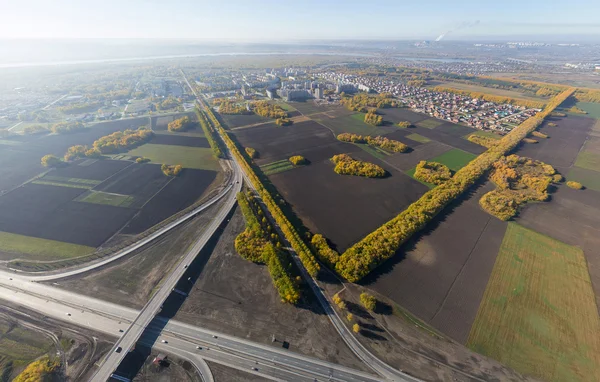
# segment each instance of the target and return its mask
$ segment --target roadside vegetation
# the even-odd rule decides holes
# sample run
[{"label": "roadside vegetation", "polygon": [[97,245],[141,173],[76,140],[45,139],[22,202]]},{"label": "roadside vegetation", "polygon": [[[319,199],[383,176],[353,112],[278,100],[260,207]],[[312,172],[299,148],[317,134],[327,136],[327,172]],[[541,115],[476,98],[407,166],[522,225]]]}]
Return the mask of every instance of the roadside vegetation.
[{"label": "roadside vegetation", "polygon": [[206,117],[205,113],[198,108],[196,108],[196,114],[202,129],[204,133],[205,137],[208,141],[212,151],[215,158],[223,158],[223,153],[220,146],[218,142],[215,138],[215,133],[212,126],[211,126]]},{"label": "roadside vegetation", "polygon": [[246,221],[246,229],[236,237],[235,242],[236,251],[244,258],[255,263],[266,264],[272,279],[273,283],[279,294],[283,302],[295,304],[300,300],[300,290],[298,284],[286,270],[290,267],[290,259],[279,249],[281,246],[273,229],[264,216],[262,211],[258,205],[253,199],[242,192],[237,195],[238,203]]},{"label": "roadside vegetation", "polygon": [[380,178],[386,176],[386,171],[378,165],[372,163],[356,160],[346,154],[341,154],[332,156],[331,160],[335,165],[334,171],[338,174],[343,175],[348,175],[361,176],[371,178]]}]

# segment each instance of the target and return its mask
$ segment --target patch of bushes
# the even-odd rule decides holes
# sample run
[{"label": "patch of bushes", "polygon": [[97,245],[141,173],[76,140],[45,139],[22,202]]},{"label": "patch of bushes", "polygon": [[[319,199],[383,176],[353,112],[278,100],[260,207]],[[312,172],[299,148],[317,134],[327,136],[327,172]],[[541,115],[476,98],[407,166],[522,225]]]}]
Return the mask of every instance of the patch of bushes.
[{"label": "patch of bushes", "polygon": [[280,126],[288,126],[293,124],[293,122],[291,119],[285,118],[277,118],[275,123]]},{"label": "patch of bushes", "polygon": [[41,158],[41,162],[42,166],[47,167],[58,167],[64,164],[63,163],[58,157],[57,157],[53,155],[49,154],[47,155],[46,155]]},{"label": "patch of bushes", "polygon": [[339,258],[339,254],[335,250],[331,249],[326,240],[321,234],[316,234],[312,236],[311,243],[314,250],[317,255],[318,259],[329,267],[329,268],[334,269],[337,262]]},{"label": "patch of bushes", "polygon": [[567,186],[573,189],[579,190],[583,189],[583,185],[581,183],[574,181],[567,181]]},{"label": "patch of bushes", "polygon": [[554,181],[555,169],[551,166],[543,162],[514,155],[510,155],[495,162],[489,177],[496,185],[498,189],[485,194],[479,201],[480,206],[487,212],[503,220],[508,220],[516,214],[520,205],[530,201],[544,201],[548,199],[548,187]]},{"label": "patch of bushes", "polygon": [[12,382],[27,382],[52,381],[59,376],[55,375],[60,371],[60,362],[57,360],[51,360],[46,356],[29,364]]},{"label": "patch of bushes", "polygon": [[471,142],[488,148],[493,147],[497,142],[498,141],[494,139],[489,137],[481,136],[474,134],[470,134],[467,139]]},{"label": "patch of bushes", "polygon": [[161,164],[161,169],[164,175],[173,177],[178,175],[183,169],[184,168],[180,165],[173,165]]},{"label": "patch of bushes", "polygon": [[530,138],[523,138],[522,142],[529,144],[537,144],[538,142],[537,140]]},{"label": "patch of bushes", "polygon": [[424,182],[439,185],[445,182],[451,178],[452,174],[450,169],[446,165],[436,162],[421,161],[417,164],[414,176],[417,179]]},{"label": "patch of bushes", "polygon": [[92,143],[93,149],[103,154],[115,153],[128,150],[138,146],[150,140],[154,137],[154,132],[145,127],[141,127],[136,130],[128,129],[122,132],[116,132],[100,138]]},{"label": "patch of bushes", "polygon": [[[545,139],[548,138],[548,135],[543,133],[536,130],[534,130],[531,134],[531,136],[533,136],[537,138]],[[550,125],[549,123],[548,125]]]},{"label": "patch of bushes", "polygon": [[250,147],[246,147],[245,150],[245,151],[250,158],[253,159],[258,158],[258,153],[255,149]]},{"label": "patch of bushes", "polygon": [[336,265],[336,272],[351,282],[355,282],[359,280],[380,264],[393,256],[402,244],[414,234],[420,230],[451,202],[473,185],[495,162],[518,145],[520,141],[541,125],[545,118],[574,92],[575,88],[569,88],[550,100],[543,111],[525,121],[499,140],[497,144],[470,162],[464,167],[455,173],[451,179],[426,193],[397,216],[383,225],[347,250],[341,255]]},{"label": "patch of bushes", "polygon": [[138,164],[150,162],[150,159],[145,157],[139,157],[136,159],[136,163],[140,163]]},{"label": "patch of bushes", "polygon": [[289,158],[289,161],[295,166],[303,165],[306,164],[306,160],[303,156],[297,155]]},{"label": "patch of bushes", "polygon": [[257,101],[252,104],[252,110],[258,115],[264,117],[276,119],[285,119],[288,117],[288,113],[282,108],[278,105],[273,104],[266,101]]},{"label": "patch of bushes", "polygon": [[382,116],[378,115],[374,112],[370,111],[365,114],[364,121],[366,123],[375,126],[379,126],[383,124],[383,120]]},{"label": "patch of bushes", "polygon": [[190,128],[193,124],[189,117],[188,116],[184,116],[184,117],[177,119],[174,120],[168,124],[168,131],[173,132],[179,132],[184,131]]},{"label": "patch of bushes", "polygon": [[338,174],[343,175],[350,175],[367,177],[372,178],[378,178],[386,176],[386,171],[378,165],[372,163],[356,160],[346,154],[340,154],[332,157],[331,160],[335,165],[334,171]]},{"label": "patch of bushes", "polygon": [[568,108],[568,112],[579,114],[586,114],[588,113],[584,110],[578,107],[574,106],[572,106],[569,110]]},{"label": "patch of bushes", "polygon": [[367,293],[363,292],[360,296],[360,300],[362,305],[369,311],[373,311],[375,310],[377,301],[375,297]]},{"label": "patch of bushes", "polygon": [[255,263],[263,263],[267,265],[270,274],[274,285],[280,296],[283,302],[295,304],[299,301],[300,295],[300,291],[297,284],[286,270],[289,266],[289,261],[267,238],[266,233],[261,226],[256,215],[244,193],[240,192],[237,196],[238,203],[246,221],[246,229],[236,237],[235,242],[236,251],[244,258]]},{"label": "patch of bushes", "polygon": [[348,133],[342,133],[337,136],[337,139],[344,142],[367,144],[371,146],[378,147],[385,150],[392,152],[406,152],[409,147],[403,143],[399,141],[390,139],[386,137],[380,136],[370,137],[372,136],[364,136],[356,134]]},{"label": "patch of bushes", "polygon": [[408,128],[412,126],[411,122],[407,121],[402,121],[398,122],[397,126],[401,128]]},{"label": "patch of bushes", "polygon": [[215,158],[223,158],[223,153],[219,144],[217,140],[215,139],[214,134],[213,126],[210,124],[205,115],[198,107],[195,111],[201,127],[204,133],[205,137],[208,141],[212,151]]}]

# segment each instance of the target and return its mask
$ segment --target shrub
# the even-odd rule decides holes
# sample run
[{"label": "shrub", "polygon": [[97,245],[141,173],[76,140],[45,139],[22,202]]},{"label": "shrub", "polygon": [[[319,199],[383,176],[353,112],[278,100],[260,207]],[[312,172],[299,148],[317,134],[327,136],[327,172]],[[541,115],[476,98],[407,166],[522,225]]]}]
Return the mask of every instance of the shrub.
[{"label": "shrub", "polygon": [[340,154],[332,157],[331,159],[335,166],[334,171],[339,174],[344,175],[349,175],[369,177],[373,178],[380,177],[384,177],[386,174],[385,170],[379,166],[372,163],[355,160],[346,154]]},{"label": "shrub", "polygon": [[567,181],[567,186],[573,189],[579,190],[583,189],[583,185],[581,183],[574,181]]},{"label": "shrub", "polygon": [[564,181],[564,177],[563,176],[559,174],[555,174],[554,176],[553,174],[552,181],[554,183],[559,183]]},{"label": "shrub", "polygon": [[291,119],[285,118],[277,118],[275,122],[277,125],[282,126],[288,126],[293,124],[293,122]]},{"label": "shrub", "polygon": [[86,154],[88,150],[87,146],[80,145],[70,146],[69,148],[64,156],[64,161],[69,161],[78,158],[86,157]]},{"label": "shrub", "polygon": [[[531,136],[544,139],[548,138],[548,135],[543,133],[536,130],[534,130],[531,134]],[[550,122],[548,125],[550,126]],[[554,124],[555,126],[557,125],[555,124]]]},{"label": "shrub", "polygon": [[325,238],[320,234],[314,234],[311,240],[311,243],[316,254],[318,259],[329,267],[333,269],[339,258],[339,254],[335,251],[329,247]]},{"label": "shrub", "polygon": [[179,132],[184,131],[190,128],[193,124],[188,116],[184,116],[184,117],[177,119],[173,121],[168,124],[168,131],[173,132]]},{"label": "shrub", "polygon": [[411,122],[407,121],[399,121],[397,125],[401,128],[408,128],[412,126]]},{"label": "shrub", "polygon": [[57,167],[63,164],[63,162],[57,157],[53,155],[48,154],[41,158],[41,164],[45,167]]},{"label": "shrub", "polygon": [[354,324],[352,328],[352,329],[354,333],[358,333],[360,332],[360,328],[359,324]]},{"label": "shrub", "polygon": [[255,149],[250,147],[246,147],[245,150],[245,151],[250,158],[253,159],[258,158],[258,153]]},{"label": "shrub", "polygon": [[150,162],[150,159],[145,157],[139,157],[136,159],[136,163],[145,163]]},{"label": "shrub", "polygon": [[353,315],[352,313],[348,313],[346,317],[349,322],[351,322],[353,319]]},{"label": "shrub", "polygon": [[375,297],[367,293],[361,293],[360,298],[361,303],[365,308],[366,309],[370,311],[374,311],[376,306],[377,301]]},{"label": "shrub", "polygon": [[549,122],[547,125],[551,127],[554,127],[559,126],[557,124],[553,122]]},{"label": "shrub", "polygon": [[537,140],[530,138],[523,138],[522,142],[529,144],[537,144],[538,142]]},{"label": "shrub", "polygon": [[297,155],[290,157],[289,160],[294,166],[297,166],[306,164],[306,160],[303,156]]},{"label": "shrub", "polygon": [[163,173],[167,176],[177,176],[183,169],[184,168],[180,165],[172,165],[162,164],[161,169]]},{"label": "shrub", "polygon": [[53,374],[60,372],[60,362],[56,360],[51,360],[46,356],[31,363],[12,381],[15,382],[22,382],[47,381],[58,380],[58,376]]},{"label": "shrub", "polygon": [[450,169],[445,165],[440,163],[434,162],[421,161],[416,165],[415,175],[414,173],[415,178],[424,182],[430,183],[438,185],[443,183],[451,178],[452,175]]}]

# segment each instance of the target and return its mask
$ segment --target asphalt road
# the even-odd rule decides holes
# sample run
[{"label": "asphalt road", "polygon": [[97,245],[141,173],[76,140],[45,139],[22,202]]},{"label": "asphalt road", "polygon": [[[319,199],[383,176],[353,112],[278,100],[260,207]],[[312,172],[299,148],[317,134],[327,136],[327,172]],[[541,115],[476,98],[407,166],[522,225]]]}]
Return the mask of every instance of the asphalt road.
[{"label": "asphalt road", "polygon": [[146,304],[124,333],[116,342],[108,354],[104,359],[99,368],[92,378],[92,381],[103,382],[107,381],[112,373],[114,373],[128,353],[128,349],[133,349],[136,343],[145,329],[156,316],[162,308],[163,304],[169,295],[171,294],[188,267],[219,227],[236,203],[236,194],[241,191],[242,181],[240,170],[234,164],[234,175],[232,181],[233,182],[228,188],[229,194],[224,204],[196,242],[180,261],[175,268],[164,280],[161,287]]},{"label": "asphalt road", "polygon": [[[332,363],[288,351],[282,348],[259,344],[243,339],[171,320],[164,324],[165,319],[158,316],[150,325],[139,341],[144,344],[189,360],[202,370],[202,365],[197,359],[204,359],[274,380],[293,381],[335,381],[364,382],[383,381],[379,377]],[[126,330],[137,317],[139,312],[133,309],[78,294],[53,287],[32,282],[20,277],[1,271],[0,276],[0,298],[42,313],[47,316],[66,321],[116,337],[122,336],[121,330]],[[198,345],[203,349],[195,349]]]}]

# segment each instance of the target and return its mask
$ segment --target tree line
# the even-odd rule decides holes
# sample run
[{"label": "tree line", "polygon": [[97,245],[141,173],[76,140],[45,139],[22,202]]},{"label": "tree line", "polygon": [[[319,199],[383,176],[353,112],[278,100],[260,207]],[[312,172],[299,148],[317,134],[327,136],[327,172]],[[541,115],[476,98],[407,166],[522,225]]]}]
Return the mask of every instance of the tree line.
[{"label": "tree line", "polygon": [[344,175],[350,175],[367,177],[372,178],[378,178],[386,176],[386,171],[381,167],[375,164],[367,162],[356,160],[346,154],[340,154],[332,156],[331,160],[335,165],[334,170],[337,174]]},{"label": "tree line", "polygon": [[223,139],[228,148],[244,169],[246,174],[283,233],[285,237],[297,254],[308,273],[312,276],[316,276],[320,269],[320,267],[313,254],[284,214],[278,205],[268,191],[261,182],[249,163],[241,153],[237,146],[229,136],[212,111],[208,106],[204,105],[204,110],[215,128],[220,132]]},{"label": "tree line", "polygon": [[[238,203],[246,221],[246,229],[236,237],[235,242],[236,251],[244,258],[255,263],[261,263],[267,265],[273,283],[283,302],[295,304],[300,300],[300,292],[299,285],[286,270],[290,267],[290,260],[267,238],[269,237],[259,222],[254,210],[250,205],[249,201],[244,193],[240,191],[237,195]],[[261,212],[260,207],[256,206],[257,211]],[[269,224],[269,231],[273,231]]]},{"label": "tree line", "polygon": [[205,113],[196,107],[195,111],[199,122],[202,129],[204,133],[205,137],[208,141],[214,156],[218,159],[224,157],[220,145],[213,135],[215,135],[214,131],[213,126],[206,117]]},{"label": "tree line", "polygon": [[168,131],[173,132],[181,132],[186,130],[192,127],[193,124],[191,120],[188,116],[184,116],[184,117],[179,118],[172,121],[172,122],[168,123]]},{"label": "tree line", "polygon": [[347,250],[341,255],[336,265],[336,272],[352,283],[359,280],[380,264],[394,255],[402,244],[414,234],[419,231],[452,201],[464,192],[491,167],[493,163],[516,147],[520,141],[541,125],[545,118],[574,92],[575,88],[569,88],[550,100],[543,111],[525,121],[499,140],[497,144],[470,162],[446,182],[427,192],[397,216],[380,227]]},{"label": "tree line", "polygon": [[366,144],[386,150],[394,153],[398,152],[402,153],[407,151],[409,147],[405,144],[401,142],[396,140],[392,140],[386,137],[380,136],[370,137],[372,136],[363,136],[358,134],[348,133],[342,133],[337,136],[337,139],[344,142]]}]

